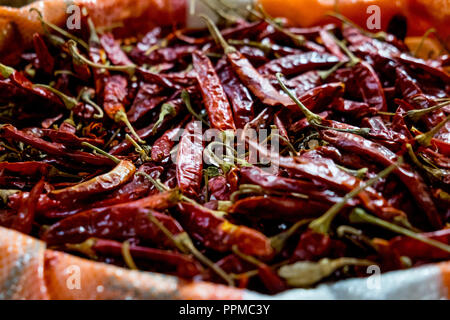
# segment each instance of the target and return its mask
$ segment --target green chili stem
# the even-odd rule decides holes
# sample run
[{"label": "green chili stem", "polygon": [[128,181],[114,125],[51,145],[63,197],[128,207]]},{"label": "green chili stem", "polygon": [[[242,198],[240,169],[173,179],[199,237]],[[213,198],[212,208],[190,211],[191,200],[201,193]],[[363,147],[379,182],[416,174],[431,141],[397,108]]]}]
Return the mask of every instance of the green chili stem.
[{"label": "green chili stem", "polygon": [[237,245],[233,245],[232,248],[233,253],[235,254],[242,259],[248,262],[257,266],[259,266],[263,264],[263,263],[254,257],[252,256],[247,255],[243,253],[239,250]]},{"label": "green chili stem", "polygon": [[104,156],[109,158],[111,160],[117,164],[120,163],[121,160],[114,156],[95,146],[87,142],[82,142],[81,145],[87,147],[88,147],[94,150]]},{"label": "green chili stem", "polygon": [[68,41],[68,46],[71,54],[74,58],[94,68],[110,70],[111,71],[123,72],[129,74],[127,75],[133,76],[137,68],[137,66],[133,64],[129,65],[119,66],[113,66],[95,63],[81,55],[77,48],[77,45],[75,41],[71,40]]},{"label": "green chili stem", "polygon": [[376,39],[385,41],[387,36],[386,32],[380,31],[382,32],[372,33],[367,31],[341,14],[337,12],[329,12],[325,15],[331,16],[357,29],[362,33],[365,35]]},{"label": "green chili stem", "polygon": [[337,70],[344,64],[347,62],[345,61],[341,61],[337,63],[334,66],[328,70],[320,71],[318,71],[318,73],[320,77],[323,81],[325,80],[332,74]]},{"label": "green chili stem", "polygon": [[297,35],[284,28],[274,21],[272,17],[265,11],[262,5],[258,5],[258,11],[259,9],[260,13],[250,8],[247,8],[247,11],[262,20],[269,24],[278,31],[282,33],[293,40],[296,45],[301,46],[305,43],[305,39],[306,38],[301,35]]},{"label": "green chili stem", "polygon": [[302,219],[294,224],[288,229],[270,238],[270,242],[272,247],[278,254],[283,249],[287,240],[301,227],[312,222],[314,220],[312,219]]},{"label": "green chili stem", "polygon": [[271,52],[272,50],[271,46],[270,45],[255,41],[247,41],[234,39],[230,39],[229,38],[228,43],[232,45],[245,46],[249,46],[261,49],[262,50],[267,54]]},{"label": "green chili stem", "polygon": [[171,104],[169,103],[165,103],[161,106],[161,110],[158,119],[155,123],[152,129],[152,133],[153,135],[162,123],[164,121],[165,117],[169,115],[174,116],[176,115],[175,107]]},{"label": "green chili stem", "polygon": [[138,268],[135,263],[132,257],[130,250],[130,244],[128,240],[127,240],[122,243],[121,250],[122,256],[125,262],[128,267],[129,268],[133,270],[138,270]]},{"label": "green chili stem", "polygon": [[319,233],[327,234],[333,220],[349,200],[356,196],[361,192],[375,183],[380,179],[386,177],[402,163],[404,159],[399,158],[397,162],[383,170],[374,177],[368,180],[364,183],[351,191],[345,195],[343,199],[339,202],[335,204],[329,209],[320,217],[316,219],[310,223],[309,228]]},{"label": "green chili stem", "polygon": [[5,65],[1,63],[0,64],[0,74],[1,74],[3,78],[8,79],[16,70],[13,68]]},{"label": "green chili stem", "polygon": [[333,39],[338,46],[343,50],[350,60],[348,63],[349,66],[352,67],[359,63],[361,60],[354,55],[347,47],[343,42],[337,39],[333,33],[329,32],[329,34]]},{"label": "green chili stem", "polygon": [[287,88],[282,79],[283,75],[280,73],[276,73],[276,77],[279,83],[283,90],[298,106],[306,118],[309,123],[314,125],[319,124],[322,122],[322,118],[308,109],[291,91]]},{"label": "green chili stem", "polygon": [[437,110],[450,104],[450,101],[445,101],[445,102],[438,104],[434,106],[422,109],[410,110],[406,112],[406,116],[410,118],[411,120],[415,122],[419,121],[422,116],[426,114],[435,110]]},{"label": "green chili stem", "polygon": [[383,228],[402,235],[412,238],[438,248],[450,254],[450,246],[441,242],[422,236],[422,235],[407,229],[391,223],[366,213],[363,209],[359,208],[355,208],[350,215],[350,220],[354,222],[365,222],[379,226]]},{"label": "green chili stem", "polygon": [[429,146],[433,137],[439,132],[442,128],[450,119],[450,113],[446,118],[428,132],[421,134],[415,137],[415,140],[420,144],[424,146]]},{"label": "green chili stem", "polygon": [[123,111],[118,111],[115,115],[114,119],[116,122],[120,122],[124,123],[127,128],[128,128],[130,132],[136,139],[140,144],[145,144],[145,141],[139,137],[135,130],[129,121],[129,120],[125,112]]},{"label": "green chili stem", "polygon": [[224,50],[225,54],[227,54],[237,51],[235,50],[237,49],[232,46],[230,46],[224,38],[215,24],[208,16],[204,15],[200,15],[200,18],[204,20],[206,24],[208,29],[216,43],[221,45]]},{"label": "green chili stem", "polygon": [[70,97],[58,90],[50,86],[42,84],[36,84],[32,86],[34,87],[43,88],[48,90],[50,91],[59,97],[64,104],[68,110],[71,110],[78,105],[79,102],[74,98]]},{"label": "green chili stem", "polygon": [[431,33],[435,33],[437,32],[435,28],[429,28],[424,34],[421,38],[419,45],[418,45],[413,53],[414,56],[417,57],[425,41]]},{"label": "green chili stem", "polygon": [[83,40],[73,35],[59,27],[52,23],[44,20],[41,12],[36,8],[32,8],[28,11],[32,12],[35,11],[38,15],[38,19],[40,20],[42,24],[47,26],[64,36],[78,43],[86,49],[90,49],[87,43]]},{"label": "green chili stem", "polygon": [[91,97],[93,97],[94,92],[95,91],[86,87],[82,89],[81,95],[81,99],[86,103],[87,103],[93,107],[97,112],[98,113],[93,116],[94,119],[102,119],[104,115],[104,113],[101,107],[93,101],[92,102]]}]

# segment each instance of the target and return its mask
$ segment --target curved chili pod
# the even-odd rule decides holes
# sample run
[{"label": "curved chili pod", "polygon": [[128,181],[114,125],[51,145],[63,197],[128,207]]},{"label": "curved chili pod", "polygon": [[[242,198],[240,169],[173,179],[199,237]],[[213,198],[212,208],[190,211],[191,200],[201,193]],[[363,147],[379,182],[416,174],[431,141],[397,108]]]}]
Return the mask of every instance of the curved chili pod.
[{"label": "curved chili pod", "polygon": [[326,53],[321,53],[313,51],[303,53],[290,55],[277,59],[271,61],[258,68],[258,72],[264,75],[268,74],[272,74],[281,73],[287,76],[301,73],[312,70],[331,66],[339,62],[339,58],[333,55]]},{"label": "curved chili pod", "polygon": [[96,177],[89,180],[73,186],[53,191],[49,193],[49,197],[58,200],[67,200],[85,198],[95,194],[114,190],[129,181],[133,176],[136,170],[136,169],[133,163],[127,160],[121,160],[113,170],[105,174]]},{"label": "curved chili pod", "polygon": [[209,58],[200,51],[194,51],[192,55],[194,69],[197,74],[197,79],[202,95],[204,104],[208,113],[208,116],[212,126],[213,127],[220,130],[225,130],[229,129],[234,130],[236,129],[231,108],[219,78]]},{"label": "curved chili pod", "polygon": [[12,228],[26,234],[29,234],[31,230],[35,215],[36,205],[43,190],[45,185],[45,182],[42,178],[33,188],[27,197],[22,194],[21,200],[21,204],[14,220],[11,227]]},{"label": "curved chili pod", "polygon": [[217,71],[226,94],[230,101],[233,109],[234,119],[237,128],[242,128],[249,122],[254,119],[254,102],[252,97],[248,89],[244,86],[231,69],[231,67],[226,63],[222,68]]},{"label": "curved chili pod", "polygon": [[202,181],[203,159],[203,137],[201,129],[201,121],[195,121],[189,123],[186,127],[185,132],[182,136],[178,148],[176,167],[176,173],[178,186],[183,194],[196,198],[200,190]]},{"label": "curved chili pod", "polygon": [[205,208],[184,202],[177,205],[180,212],[180,220],[186,229],[193,238],[198,240],[206,247],[222,252],[230,251],[235,244],[240,251],[246,254],[269,258],[273,252],[269,239],[259,232],[253,229],[243,226],[234,225],[226,220],[215,215]]},{"label": "curved chili pod", "polygon": [[123,204],[110,207],[98,208],[82,212],[64,219],[54,224],[43,234],[42,238],[50,245],[61,245],[67,243],[80,243],[91,237],[103,238],[123,241],[132,238],[138,238],[144,241],[150,242],[158,246],[173,248],[175,246],[160,229],[147,218],[150,213],[157,219],[173,234],[178,234],[183,232],[182,228],[176,220],[167,215],[159,213],[150,209]]}]

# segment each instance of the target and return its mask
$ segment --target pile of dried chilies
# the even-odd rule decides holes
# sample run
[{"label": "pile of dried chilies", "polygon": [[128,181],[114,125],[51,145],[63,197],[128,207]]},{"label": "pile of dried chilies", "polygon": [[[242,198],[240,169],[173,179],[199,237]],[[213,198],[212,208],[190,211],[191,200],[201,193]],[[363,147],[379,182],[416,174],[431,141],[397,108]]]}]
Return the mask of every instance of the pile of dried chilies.
[{"label": "pile of dried chilies", "polygon": [[[43,239],[51,248],[122,266],[177,275],[186,279],[211,281],[273,294],[294,287],[310,287],[320,282],[367,276],[367,266],[378,264],[383,272],[450,259],[450,160],[450,75],[445,71],[450,62],[447,54],[436,60],[422,60],[409,53],[402,41],[391,35],[371,34],[347,22],[307,29],[295,28],[257,9],[250,22],[234,14],[220,31],[208,18],[202,16],[208,28],[201,30],[155,28],[143,36],[123,39],[113,36],[121,30],[97,30],[84,10],[81,29],[68,32],[41,20],[46,34],[34,36],[34,49],[22,55],[22,62],[16,66],[0,65],[0,192],[3,202],[0,225]],[[225,138],[246,130],[277,129],[264,142],[271,145],[278,141],[280,146],[274,173],[267,170],[267,163],[250,162],[251,151],[236,162],[235,142],[228,146],[228,158],[213,156],[212,147],[224,145],[223,141],[205,142],[201,133],[210,127],[219,130]],[[248,139],[243,146],[270,157],[260,141]]]}]

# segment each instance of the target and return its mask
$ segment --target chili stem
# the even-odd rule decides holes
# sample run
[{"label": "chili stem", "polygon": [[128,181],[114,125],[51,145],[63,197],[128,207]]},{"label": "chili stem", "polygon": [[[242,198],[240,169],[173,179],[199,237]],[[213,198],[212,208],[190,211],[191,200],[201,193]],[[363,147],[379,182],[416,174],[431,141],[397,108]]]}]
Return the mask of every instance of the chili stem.
[{"label": "chili stem", "polygon": [[71,110],[78,105],[79,102],[74,98],[70,97],[58,90],[50,86],[42,84],[34,84],[33,87],[43,88],[50,91],[59,97],[68,110]]},{"label": "chili stem", "polygon": [[421,134],[415,137],[415,140],[420,144],[424,146],[429,146],[433,137],[439,132],[442,128],[450,119],[450,113],[446,118],[428,132]]},{"label": "chili stem", "polygon": [[422,236],[422,235],[407,229],[391,223],[366,213],[363,209],[359,208],[355,208],[350,215],[350,220],[354,222],[365,222],[376,225],[396,233],[412,238],[443,250],[448,253],[450,253],[450,246],[441,242]]},{"label": "chili stem", "polygon": [[133,270],[138,270],[138,268],[135,263],[132,257],[130,250],[130,244],[128,240],[127,240],[123,242],[121,248],[122,255],[125,262],[128,267]]},{"label": "chili stem", "polygon": [[89,47],[87,43],[83,40],[73,35],[54,24],[50,22],[44,20],[41,12],[36,8],[32,8],[28,11],[32,12],[35,11],[38,15],[38,19],[40,20],[42,24],[49,27],[55,31],[68,38],[78,43],[84,47],[85,49],[89,49]]},{"label": "chili stem", "polygon": [[81,145],[92,149],[104,156],[109,158],[111,160],[117,164],[120,163],[121,160],[114,156],[95,146],[87,142],[82,142]]},{"label": "chili stem", "polygon": [[341,201],[335,204],[329,209],[320,217],[316,219],[310,223],[309,228],[319,233],[328,234],[331,223],[340,211],[346,204],[347,202],[368,187],[372,186],[375,183],[381,179],[387,176],[401,164],[403,160],[402,158],[399,158],[397,162],[388,167],[379,173],[374,177],[368,180],[364,183],[358,187],[347,193]]}]

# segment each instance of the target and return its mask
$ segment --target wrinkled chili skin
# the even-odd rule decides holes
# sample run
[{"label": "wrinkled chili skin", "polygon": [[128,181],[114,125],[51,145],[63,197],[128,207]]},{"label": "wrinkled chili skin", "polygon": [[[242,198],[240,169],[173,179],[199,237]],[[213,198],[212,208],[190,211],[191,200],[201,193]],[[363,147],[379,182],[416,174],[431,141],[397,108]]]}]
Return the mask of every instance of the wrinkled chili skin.
[{"label": "wrinkled chili skin", "polygon": [[100,42],[108,57],[114,65],[132,65],[133,63],[132,62],[122,50],[120,46],[116,41],[111,33],[104,33],[100,38]]},{"label": "wrinkled chili skin", "polygon": [[89,180],[68,188],[56,190],[49,193],[49,196],[54,199],[63,201],[75,198],[85,198],[98,193],[101,193],[113,190],[128,182],[133,176],[136,169],[132,162],[123,159],[113,170],[105,174],[98,176]]},{"label": "wrinkled chili skin", "polygon": [[272,106],[280,105],[289,106],[293,106],[292,101],[287,96],[283,95],[275,89],[267,78],[260,74],[242,54],[237,51],[227,54],[227,60],[235,73],[237,75],[244,85],[246,85],[253,94],[260,99],[262,103]]},{"label": "wrinkled chili skin", "polygon": [[197,75],[197,80],[203,97],[203,101],[207,111],[212,127],[221,130],[236,130],[231,109],[231,108],[219,78],[211,62],[208,57],[199,51],[195,51],[192,55],[193,59],[193,65]]},{"label": "wrinkled chili skin", "polygon": [[37,58],[37,67],[50,76],[53,72],[55,64],[55,60],[52,55],[51,55],[45,42],[41,35],[40,36],[37,32],[33,36],[33,45],[36,52]]},{"label": "wrinkled chili skin", "polygon": [[259,232],[244,226],[236,226],[224,219],[216,216],[209,211],[199,206],[188,203],[181,203],[177,206],[180,213],[180,221],[189,233],[206,247],[222,252],[231,251],[233,245],[236,245],[241,252],[249,255],[253,255],[266,258],[271,256],[273,252],[269,239]]},{"label": "wrinkled chili skin", "polygon": [[104,109],[106,113],[111,119],[116,120],[116,116],[118,112],[125,112],[124,103],[128,93],[127,89],[128,81],[126,77],[121,75],[115,75],[105,78],[104,95],[103,99],[104,101]]},{"label": "wrinkled chili skin", "polygon": [[252,97],[248,89],[244,86],[231,69],[229,65],[225,64],[218,70],[219,77],[226,94],[229,99],[233,109],[234,119],[235,124],[237,128],[241,129],[249,122],[254,119],[254,102]]},{"label": "wrinkled chili skin", "polygon": [[258,68],[258,72],[263,75],[281,73],[287,76],[295,74],[299,74],[305,72],[316,69],[328,67],[340,61],[336,56],[325,53],[321,53],[314,51],[292,55],[289,55],[278,59],[272,60],[269,62]]},{"label": "wrinkled chili skin", "polygon": [[200,191],[200,187],[202,182],[203,158],[203,137],[199,121],[195,121],[188,124],[184,133],[181,138],[178,148],[176,167],[176,174],[178,186],[183,194],[196,198],[197,198]]},{"label": "wrinkled chili skin", "polygon": [[[345,150],[359,154],[370,158],[387,167],[393,164],[397,161],[397,155],[388,149],[376,143],[354,134],[327,130],[321,132],[322,138],[336,146]],[[403,165],[394,170],[394,172],[409,190],[411,194],[415,199],[417,203],[427,215],[431,225],[439,229],[442,225],[442,220],[436,208],[427,186],[418,173],[414,171],[406,165]]]},{"label": "wrinkled chili skin", "polygon": [[49,245],[61,245],[67,243],[80,243],[89,238],[94,237],[122,241],[132,238],[138,238],[152,243],[158,247],[167,248],[172,248],[175,246],[160,229],[147,218],[150,213],[157,219],[170,231],[174,234],[178,234],[183,232],[182,228],[176,220],[169,216],[147,209],[131,206],[124,204],[110,207],[98,208],[82,212],[59,221],[46,230],[42,237]]},{"label": "wrinkled chili skin", "polygon": [[31,232],[32,225],[34,220],[36,209],[36,204],[38,201],[40,196],[44,189],[45,184],[45,180],[41,179],[32,189],[27,197],[22,196],[22,201],[16,216],[12,224],[11,228],[27,234]]}]

